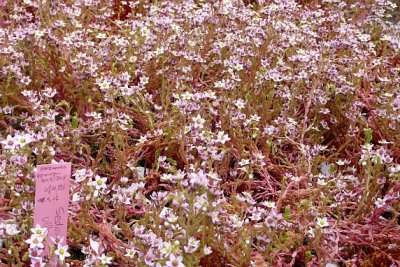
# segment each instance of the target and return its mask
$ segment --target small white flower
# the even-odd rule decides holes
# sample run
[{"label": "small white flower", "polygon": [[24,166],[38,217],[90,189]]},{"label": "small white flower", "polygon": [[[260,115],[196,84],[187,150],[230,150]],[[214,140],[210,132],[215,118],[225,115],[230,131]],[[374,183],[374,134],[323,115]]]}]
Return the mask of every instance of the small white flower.
[{"label": "small white flower", "polygon": [[90,248],[97,254],[99,254],[100,245],[99,242],[96,241],[90,238],[89,242],[90,244]]},{"label": "small white flower", "polygon": [[381,198],[377,198],[377,200],[375,202],[376,207],[379,208],[385,205],[386,204],[385,200]]},{"label": "small white flower", "polygon": [[359,34],[358,37],[360,41],[365,42],[369,41],[371,40],[371,36],[368,34]]},{"label": "small white flower", "polygon": [[237,71],[243,70],[243,64],[238,63],[234,66]]},{"label": "small white flower", "polygon": [[204,127],[205,120],[199,115],[201,114],[196,115],[198,116],[192,118],[192,119],[194,123],[194,127],[196,128],[200,128],[200,129]]},{"label": "small white flower", "polygon": [[43,95],[49,98],[51,98],[55,96],[57,92],[54,88],[46,87],[44,91]]},{"label": "small white flower", "polygon": [[78,171],[77,169],[73,175],[74,176],[76,181],[79,182],[80,182],[84,181],[87,177],[87,170],[85,169],[79,169]]},{"label": "small white flower", "polygon": [[173,181],[173,175],[171,174],[162,174],[162,177],[161,175],[160,180],[165,181]]},{"label": "small white flower", "polygon": [[181,94],[182,99],[186,100],[190,100],[192,98],[192,94],[188,92],[184,92],[186,93]]},{"label": "small white flower", "polygon": [[44,246],[43,242],[44,238],[40,235],[37,235],[33,234],[29,239],[25,241],[25,242],[29,244],[31,249],[40,248],[44,248]]},{"label": "small white flower", "polygon": [[25,76],[19,81],[22,83],[26,85],[29,85],[31,82],[31,80],[29,76]]},{"label": "small white flower", "polygon": [[147,141],[147,137],[145,136],[141,136],[138,141],[139,144],[143,143]]},{"label": "small white flower", "polygon": [[31,230],[32,234],[37,235],[39,235],[45,237],[48,231],[47,228],[43,227],[42,227],[38,224],[33,228],[31,228]]},{"label": "small white flower", "polygon": [[243,226],[244,221],[243,220],[239,220],[241,219],[235,214],[233,215],[231,215],[230,218],[231,223],[234,228],[239,228]]},{"label": "small white flower", "polygon": [[67,253],[68,247],[67,245],[63,246],[59,244],[57,250],[56,249],[55,254],[59,256],[60,261],[64,262],[65,258],[70,256],[70,254],[68,251]]},{"label": "small white flower", "polygon": [[329,225],[328,220],[325,216],[324,218],[317,218],[317,225],[321,227],[322,228],[330,226]]},{"label": "small white flower", "polygon": [[81,200],[81,197],[79,193],[76,193],[72,195],[72,202],[77,202]]},{"label": "small white flower", "polygon": [[207,175],[203,170],[201,170],[197,173],[192,173],[188,174],[188,176],[190,184],[195,185],[203,186],[207,186],[208,182]]},{"label": "small white flower", "polygon": [[46,31],[40,30],[36,30],[35,32],[35,36],[36,38],[40,38],[44,36],[45,32]]},{"label": "small white flower", "polygon": [[110,87],[111,83],[109,81],[105,80],[104,80],[98,84],[101,90],[103,91],[107,91]]},{"label": "small white flower", "polygon": [[15,137],[16,139],[16,143],[22,147],[32,142],[33,141],[31,135],[27,134],[23,134],[25,135],[19,135]]},{"label": "small white flower", "polygon": [[129,58],[129,62],[132,63],[136,62],[137,61],[137,57],[136,56],[132,56]]},{"label": "small white flower", "polygon": [[106,183],[107,179],[108,178],[103,178],[98,175],[95,176],[95,181],[92,182],[92,185],[96,187],[96,190],[106,189],[107,187]]},{"label": "small white flower", "polygon": [[137,253],[135,249],[127,249],[126,252],[125,256],[129,258],[134,258],[135,254]]},{"label": "small white flower", "polygon": [[270,208],[274,209],[275,207],[275,203],[272,201],[265,201],[261,203],[263,205],[269,208]]},{"label": "small white flower", "polygon": [[164,53],[164,49],[162,48],[157,48],[156,52],[155,50],[156,55],[160,55]]},{"label": "small white flower", "polygon": [[103,39],[107,38],[107,35],[104,33],[98,33],[96,37],[99,39]]},{"label": "small white flower", "polygon": [[188,245],[184,247],[185,252],[189,253],[193,253],[198,249],[200,242],[201,241],[197,240],[193,237],[191,237],[188,242]]},{"label": "small white flower", "polygon": [[223,179],[219,178],[219,177],[218,173],[215,172],[211,172],[206,175],[212,180],[215,181],[220,181]]},{"label": "small white flower", "polygon": [[204,246],[203,251],[205,255],[209,255],[213,252],[212,251],[211,247],[207,246]]},{"label": "small white flower", "polygon": [[8,135],[6,139],[1,141],[0,143],[3,145],[3,149],[8,150],[13,150],[16,146],[17,144],[15,139],[14,141],[14,138],[10,135]]},{"label": "small white flower", "polygon": [[145,76],[141,76],[143,77],[140,77],[140,84],[145,85],[149,83],[149,77]]},{"label": "small white flower", "polygon": [[343,160],[344,159],[340,159],[336,161],[336,164],[340,166],[346,165],[350,163],[351,162],[345,159]]},{"label": "small white flower", "polygon": [[245,101],[241,99],[237,99],[234,104],[235,104],[235,105],[238,109],[242,109],[244,108],[246,103],[245,102]]},{"label": "small white flower", "polygon": [[125,176],[122,176],[120,179],[121,183],[125,184],[126,183],[129,181],[129,178]]},{"label": "small white flower", "polygon": [[276,226],[277,224],[277,222],[275,216],[271,215],[270,215],[266,217],[265,220],[265,224],[267,227],[271,227],[272,228]]},{"label": "small white flower", "polygon": [[169,260],[166,262],[166,266],[169,267],[185,267],[185,266],[182,261],[183,261],[183,257],[181,256],[176,256],[178,257],[174,256],[176,255],[170,254]]},{"label": "small white flower", "polygon": [[113,257],[109,257],[103,254],[99,257],[99,259],[101,262],[101,264],[111,264],[112,258]]},{"label": "small white flower", "polygon": [[166,256],[170,255],[173,251],[173,244],[172,246],[171,242],[163,242],[161,250],[160,250],[163,255]]},{"label": "small white flower", "polygon": [[214,87],[218,88],[222,88],[224,85],[225,84],[221,81],[218,81],[214,83]]},{"label": "small white flower", "polygon": [[17,234],[21,231],[17,229],[17,225],[15,224],[7,224],[6,223],[5,228],[7,234],[12,236]]},{"label": "small white flower", "polygon": [[231,140],[229,136],[228,135],[227,133],[226,135],[224,131],[219,131],[217,137],[217,142],[219,142],[223,144],[226,144],[224,143]]}]

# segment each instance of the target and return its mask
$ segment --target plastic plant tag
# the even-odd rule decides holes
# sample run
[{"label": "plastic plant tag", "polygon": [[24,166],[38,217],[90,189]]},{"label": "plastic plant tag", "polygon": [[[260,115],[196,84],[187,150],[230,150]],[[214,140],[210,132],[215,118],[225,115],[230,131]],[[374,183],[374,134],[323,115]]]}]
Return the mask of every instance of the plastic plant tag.
[{"label": "plastic plant tag", "polygon": [[69,190],[71,171],[71,163],[58,163],[54,164],[37,165],[35,198],[34,225],[40,224],[39,225],[48,229],[45,248],[44,255],[48,255],[49,249],[48,245],[50,244],[51,239],[62,238],[63,240],[62,244],[65,245],[66,241],[68,217],[69,195]]}]

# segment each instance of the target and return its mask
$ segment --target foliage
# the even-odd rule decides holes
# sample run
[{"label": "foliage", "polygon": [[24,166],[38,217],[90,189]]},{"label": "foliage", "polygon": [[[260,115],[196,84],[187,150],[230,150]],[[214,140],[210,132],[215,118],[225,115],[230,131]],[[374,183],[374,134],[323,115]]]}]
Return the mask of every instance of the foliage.
[{"label": "foliage", "polygon": [[343,1],[338,0],[310,1],[278,0],[253,2],[233,0],[207,1],[112,1],[87,0],[65,1],[9,1],[0,8],[0,134],[1,138],[0,171],[0,194],[1,236],[0,261],[11,266],[43,266],[48,259],[40,256],[40,244],[47,231],[33,224],[35,165],[55,162],[72,162],[73,168],[67,247],[57,244],[52,251],[59,261],[82,266],[318,266],[335,262],[344,266],[379,266],[400,265],[399,193],[400,189],[400,27],[388,19],[395,5],[387,0]]}]

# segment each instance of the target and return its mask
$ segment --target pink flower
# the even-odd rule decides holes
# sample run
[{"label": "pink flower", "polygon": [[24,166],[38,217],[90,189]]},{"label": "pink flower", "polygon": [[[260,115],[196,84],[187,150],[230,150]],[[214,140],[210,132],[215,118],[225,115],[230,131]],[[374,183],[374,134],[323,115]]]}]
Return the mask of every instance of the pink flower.
[{"label": "pink flower", "polygon": [[31,80],[29,76],[25,76],[19,81],[22,83],[26,85],[29,85],[31,81]]},{"label": "pink flower", "polygon": [[200,242],[201,241],[197,240],[193,237],[191,237],[188,242],[188,245],[184,247],[185,252],[189,253],[193,253],[198,249]]},{"label": "pink flower", "polygon": [[189,182],[193,185],[207,186],[208,184],[208,180],[207,175],[202,171],[204,170],[201,170],[197,173],[192,173],[188,174]]},{"label": "pink flower", "polygon": [[176,256],[178,257],[174,256],[176,255],[170,254],[169,261],[167,261],[165,266],[172,267],[185,267],[185,266],[182,261],[183,261],[183,257],[181,256]]},{"label": "pink flower", "polygon": [[43,262],[43,258],[41,257],[33,257],[29,258],[31,259],[31,266],[34,267],[45,267],[46,265],[47,264]]},{"label": "pink flower", "polygon": [[15,149],[15,148],[17,145],[17,143],[11,135],[8,135],[6,139],[0,142],[3,146],[3,149],[7,150],[11,150]]}]

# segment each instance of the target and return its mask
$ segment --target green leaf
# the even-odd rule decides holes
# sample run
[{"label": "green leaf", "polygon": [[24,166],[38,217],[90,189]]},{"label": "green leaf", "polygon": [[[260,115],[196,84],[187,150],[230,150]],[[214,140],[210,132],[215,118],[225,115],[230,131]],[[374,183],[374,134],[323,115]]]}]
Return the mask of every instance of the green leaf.
[{"label": "green leaf", "polygon": [[290,205],[287,205],[285,208],[284,219],[287,220],[288,220],[289,217],[291,213],[291,209]]},{"label": "green leaf", "polygon": [[368,128],[366,129],[365,130],[365,142],[366,144],[370,144],[372,140],[372,131],[373,133],[372,129]]},{"label": "green leaf", "polygon": [[305,254],[306,262],[307,262],[311,260],[312,258],[312,253],[309,249],[308,252],[307,250]]},{"label": "green leaf", "polygon": [[76,115],[72,117],[71,120],[71,125],[73,129],[77,129],[79,124],[79,120],[77,116]]},{"label": "green leaf", "polygon": [[329,173],[332,174],[335,172],[335,164],[330,164]]}]

